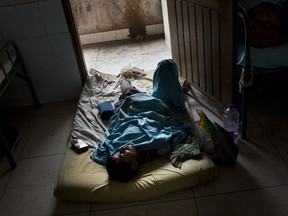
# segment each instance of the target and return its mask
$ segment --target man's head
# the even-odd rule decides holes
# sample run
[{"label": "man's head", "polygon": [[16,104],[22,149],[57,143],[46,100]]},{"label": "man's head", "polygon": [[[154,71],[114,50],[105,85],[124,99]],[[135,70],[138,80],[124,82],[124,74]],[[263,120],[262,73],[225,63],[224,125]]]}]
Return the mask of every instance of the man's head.
[{"label": "man's head", "polygon": [[137,152],[133,146],[129,144],[122,147],[114,154],[108,158],[106,166],[107,172],[108,170],[109,178],[112,180],[123,182],[126,182],[132,179],[136,174],[138,169],[139,163],[137,159]]}]

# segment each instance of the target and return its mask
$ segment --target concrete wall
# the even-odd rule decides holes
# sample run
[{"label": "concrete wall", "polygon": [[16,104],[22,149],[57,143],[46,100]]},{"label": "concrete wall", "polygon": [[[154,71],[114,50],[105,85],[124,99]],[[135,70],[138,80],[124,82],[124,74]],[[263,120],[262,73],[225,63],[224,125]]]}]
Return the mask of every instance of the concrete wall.
[{"label": "concrete wall", "polygon": [[[12,40],[16,42],[20,49],[23,55],[25,64],[32,79],[41,103],[46,103],[66,100],[78,98],[82,89],[81,80],[72,43],[63,10],[62,5],[60,0],[48,0],[4,7],[0,7],[0,32],[2,40]],[[20,92],[24,92],[22,98],[17,94],[8,94],[11,103],[23,103],[28,100],[29,93],[24,84],[19,84],[22,80],[15,80],[12,86]]]},{"label": "concrete wall", "polygon": [[147,35],[160,34],[164,34],[161,0],[70,0],[72,10],[74,18],[82,44],[93,43],[124,39],[135,38]]},{"label": "concrete wall", "polygon": [[121,29],[129,28],[135,31],[140,30],[147,25],[163,23],[161,4],[161,0],[70,0],[71,6],[78,30],[80,35],[84,34],[102,32]]}]

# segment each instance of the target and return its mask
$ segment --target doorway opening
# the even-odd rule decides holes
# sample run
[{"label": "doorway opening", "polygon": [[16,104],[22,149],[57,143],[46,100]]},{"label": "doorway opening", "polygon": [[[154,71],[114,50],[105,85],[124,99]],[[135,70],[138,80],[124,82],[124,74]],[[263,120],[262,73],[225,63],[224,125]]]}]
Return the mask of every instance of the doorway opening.
[{"label": "doorway opening", "polygon": [[[172,57],[170,49],[165,36],[164,23],[166,14],[164,11],[162,17],[162,5],[166,0],[162,1],[148,0],[142,4],[137,1],[119,1],[95,0],[88,1],[80,0],[69,0],[68,3],[71,10],[72,16],[74,23],[83,60],[87,71],[94,69],[104,73],[113,74],[119,74],[121,69],[128,66],[135,67],[146,71],[155,69],[159,61]],[[146,19],[139,20],[139,12]],[[153,5],[154,11],[149,10]],[[126,13],[132,13],[128,16]],[[112,18],[109,14],[113,14]],[[161,17],[159,14],[161,11]]]}]

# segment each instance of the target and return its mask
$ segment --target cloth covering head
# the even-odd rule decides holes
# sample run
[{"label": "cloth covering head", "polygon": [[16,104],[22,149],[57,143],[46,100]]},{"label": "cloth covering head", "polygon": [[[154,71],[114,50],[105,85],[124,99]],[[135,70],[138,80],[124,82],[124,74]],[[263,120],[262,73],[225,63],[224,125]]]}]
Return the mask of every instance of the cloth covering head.
[{"label": "cloth covering head", "polygon": [[114,113],[114,108],[111,102],[102,102],[104,103],[100,103],[98,106],[99,113],[100,117],[104,120],[107,120],[111,118],[111,117]]}]

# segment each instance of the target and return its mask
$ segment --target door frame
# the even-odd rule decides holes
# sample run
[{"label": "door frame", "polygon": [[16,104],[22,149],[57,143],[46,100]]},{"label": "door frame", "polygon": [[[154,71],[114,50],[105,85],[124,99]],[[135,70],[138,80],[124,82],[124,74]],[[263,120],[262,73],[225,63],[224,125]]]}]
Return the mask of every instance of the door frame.
[{"label": "door frame", "polygon": [[76,27],[75,22],[73,15],[72,10],[70,3],[70,0],[61,0],[64,12],[66,19],[67,24],[71,38],[73,44],[74,50],[76,56],[76,60],[78,64],[78,68],[79,70],[82,83],[83,86],[87,76],[87,70],[86,65],[84,59],[78,32]]}]

